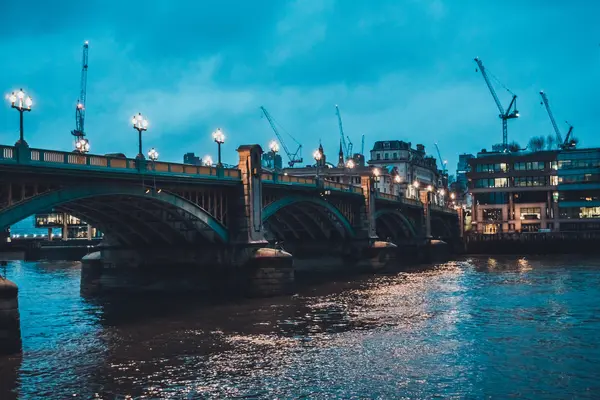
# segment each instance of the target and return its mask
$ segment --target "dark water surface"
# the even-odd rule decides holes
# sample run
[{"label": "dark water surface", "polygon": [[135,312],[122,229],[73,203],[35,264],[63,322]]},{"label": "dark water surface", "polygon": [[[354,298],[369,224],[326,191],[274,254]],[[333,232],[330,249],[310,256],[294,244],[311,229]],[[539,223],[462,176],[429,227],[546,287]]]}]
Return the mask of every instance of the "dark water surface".
[{"label": "dark water surface", "polygon": [[[0,399],[77,398],[209,398],[368,398],[372,399],[423,398],[600,398],[600,259],[574,258],[489,258],[476,257],[413,271],[380,276],[356,277],[299,290],[298,295],[271,299],[243,300],[217,305],[156,296],[142,299],[137,297],[83,298],[79,292],[80,268],[78,263],[11,263],[7,268],[8,278],[18,283],[24,351],[21,359],[0,359]],[[7,386],[18,394],[7,393]]]}]

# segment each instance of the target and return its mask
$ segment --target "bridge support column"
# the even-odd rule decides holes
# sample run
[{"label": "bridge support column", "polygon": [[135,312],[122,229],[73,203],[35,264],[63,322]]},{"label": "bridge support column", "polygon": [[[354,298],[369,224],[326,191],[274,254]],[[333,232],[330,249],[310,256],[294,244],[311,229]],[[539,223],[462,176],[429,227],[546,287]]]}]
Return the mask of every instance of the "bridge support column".
[{"label": "bridge support column", "polygon": [[20,323],[18,305],[18,288],[14,283],[0,276],[0,356],[14,354],[20,352],[21,347]]},{"label": "bridge support column", "polygon": [[243,185],[243,211],[240,229],[237,242],[244,246],[247,259],[243,266],[248,271],[249,294],[255,296],[270,296],[288,293],[292,290],[294,279],[293,258],[288,252],[267,248],[268,243],[265,238],[262,214],[263,207],[262,198],[262,166],[261,161],[263,150],[259,145],[243,145],[238,148],[239,160],[238,167],[240,171]]},{"label": "bridge support column", "polygon": [[366,220],[366,226],[368,234],[368,239],[374,239],[377,237],[376,230],[376,218],[375,220],[376,206],[375,199],[376,195],[375,193],[376,189],[373,181],[373,177],[369,176],[361,176],[361,185],[365,198]]}]

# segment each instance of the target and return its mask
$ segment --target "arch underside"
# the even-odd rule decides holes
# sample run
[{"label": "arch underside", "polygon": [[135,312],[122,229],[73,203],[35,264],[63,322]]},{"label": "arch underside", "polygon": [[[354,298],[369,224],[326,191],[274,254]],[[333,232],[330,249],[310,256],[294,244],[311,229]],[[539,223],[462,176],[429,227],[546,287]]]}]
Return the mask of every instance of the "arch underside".
[{"label": "arch underside", "polygon": [[410,220],[399,211],[397,210],[380,210],[375,214],[376,224],[376,232],[378,237],[383,240],[390,239],[393,241],[397,241],[408,240],[416,237],[417,233],[414,222]]},{"label": "arch underside", "polygon": [[294,199],[283,199],[281,203],[275,202],[268,205],[263,212],[264,220],[264,225],[268,239],[303,242],[304,241],[337,241],[355,235],[349,223],[337,209],[329,203],[319,199],[308,199],[296,198]]},{"label": "arch underside", "polygon": [[88,223],[103,232],[112,243],[130,246],[140,246],[158,244],[165,245],[184,245],[206,243],[220,243],[228,241],[226,229],[204,210],[180,197],[167,192],[157,193],[145,193],[144,189],[132,187],[112,187],[108,188],[94,187],[92,188],[68,188],[40,195],[4,210],[0,219],[0,225],[10,225],[33,214],[52,211],[68,213]]},{"label": "arch underside", "polygon": [[440,238],[448,238],[453,236],[451,227],[447,221],[440,217],[433,217],[431,220],[431,233],[433,237]]}]

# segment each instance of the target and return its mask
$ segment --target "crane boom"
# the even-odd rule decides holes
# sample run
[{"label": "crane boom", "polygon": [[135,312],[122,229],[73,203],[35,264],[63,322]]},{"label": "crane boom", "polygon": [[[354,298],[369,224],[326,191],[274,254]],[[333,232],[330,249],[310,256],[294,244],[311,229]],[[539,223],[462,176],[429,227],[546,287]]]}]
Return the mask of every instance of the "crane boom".
[{"label": "crane boom", "polygon": [[552,124],[556,135],[557,141],[557,146],[561,147],[563,143],[562,136],[559,129],[557,125],[551,109],[546,94],[542,91],[540,91],[540,93],[542,100],[547,112]]},{"label": "crane boom", "polygon": [[85,136],[84,126],[85,120],[86,100],[87,90],[87,81],[88,59],[88,49],[89,45],[88,41],[85,41],[83,46],[82,63],[81,77],[80,84],[80,93],[79,98],[77,102],[76,109],[76,129],[71,133],[75,136],[82,138]]},{"label": "crane boom", "polygon": [[275,122],[271,116],[265,108],[262,105],[260,108],[269,123],[271,128],[274,132],[281,144],[289,160],[288,164],[291,168],[297,163],[302,163],[303,161],[301,154],[302,145],[293,138],[292,139],[299,145],[294,154],[289,150],[277,128]]},{"label": "crane boom", "polygon": [[446,171],[446,161],[445,163],[442,157],[437,143],[435,143],[435,147],[437,151],[438,157],[442,167],[442,171],[445,175]]},{"label": "crane boom", "polygon": [[481,60],[477,57],[474,59],[477,64],[481,73],[490,92],[493,98],[500,113],[499,117],[500,117],[502,121],[503,133],[503,150],[507,151],[508,147],[507,128],[507,119],[519,118],[519,114],[516,108],[516,102],[517,96],[505,87],[506,90],[510,92],[513,96],[509,105],[506,111],[503,107],[491,82],[484,66]]},{"label": "crane boom", "polygon": [[501,114],[505,114],[505,113],[504,109],[490,80],[488,76],[485,68],[481,60],[478,57],[474,59],[478,66],[481,73],[490,92],[493,98],[500,113]]},{"label": "crane boom", "polygon": [[346,158],[351,156],[351,151],[347,145],[343,129],[343,126],[341,116],[338,105],[335,106],[336,109],[336,113],[338,121],[339,130],[341,139],[342,149],[345,154]]}]

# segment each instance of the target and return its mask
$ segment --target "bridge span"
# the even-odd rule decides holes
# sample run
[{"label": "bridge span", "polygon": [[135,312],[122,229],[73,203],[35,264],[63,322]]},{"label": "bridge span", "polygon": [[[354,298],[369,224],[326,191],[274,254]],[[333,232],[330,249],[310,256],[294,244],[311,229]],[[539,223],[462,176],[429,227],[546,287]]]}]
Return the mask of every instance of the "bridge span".
[{"label": "bridge span", "polygon": [[433,238],[451,241],[459,237],[458,218],[454,210],[375,191],[374,176],[362,176],[360,186],[345,185],[321,179],[284,175],[261,169],[262,148],[258,145],[243,145],[238,148],[239,163],[237,168],[199,166],[30,148],[26,143],[15,146],[0,146],[0,232],[4,232],[13,224],[35,213],[65,212],[92,224],[104,233],[104,238],[96,251],[83,259],[82,288],[93,290],[160,288],[174,275],[191,283],[189,266],[204,284],[220,278],[253,295],[271,295],[289,292],[294,280],[294,271],[315,268],[352,267],[370,269],[380,267],[394,257],[403,257],[408,245],[425,245]]}]

